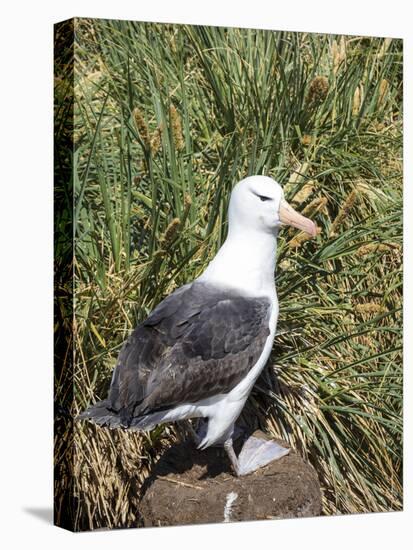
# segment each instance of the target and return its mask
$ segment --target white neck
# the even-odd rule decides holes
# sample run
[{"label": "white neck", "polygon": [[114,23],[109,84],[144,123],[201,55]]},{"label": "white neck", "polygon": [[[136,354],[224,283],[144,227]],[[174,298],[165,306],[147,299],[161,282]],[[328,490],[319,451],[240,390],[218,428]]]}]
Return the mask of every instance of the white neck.
[{"label": "white neck", "polygon": [[274,277],[276,254],[276,235],[256,231],[246,228],[242,230],[238,226],[236,231],[230,231],[226,240],[215,257],[198,280],[218,285],[236,288],[254,296],[268,296],[272,298],[276,297]]}]

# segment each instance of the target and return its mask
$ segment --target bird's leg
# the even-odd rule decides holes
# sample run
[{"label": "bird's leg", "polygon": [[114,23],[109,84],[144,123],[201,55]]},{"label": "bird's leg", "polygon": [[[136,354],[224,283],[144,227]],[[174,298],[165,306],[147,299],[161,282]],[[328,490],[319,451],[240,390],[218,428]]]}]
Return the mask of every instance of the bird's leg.
[{"label": "bird's leg", "polygon": [[250,436],[244,444],[238,457],[236,455],[233,448],[233,443],[231,438],[227,439],[224,444],[225,449],[231,462],[233,468],[237,476],[242,476],[253,472],[267,465],[271,462],[279,459],[288,454],[290,449],[281,446],[271,440]]},{"label": "bird's leg", "polygon": [[231,437],[224,442],[224,448],[228,456],[234,471],[237,477],[241,475],[240,470],[239,462],[234,450],[233,445],[233,441]]}]

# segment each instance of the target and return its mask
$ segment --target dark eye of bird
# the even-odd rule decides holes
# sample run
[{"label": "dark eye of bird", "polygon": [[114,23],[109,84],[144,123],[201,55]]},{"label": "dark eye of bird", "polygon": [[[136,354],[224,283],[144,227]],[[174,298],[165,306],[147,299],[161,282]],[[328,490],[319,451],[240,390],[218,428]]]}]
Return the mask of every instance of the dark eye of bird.
[{"label": "dark eye of bird", "polygon": [[264,201],[268,201],[272,199],[269,197],[264,196],[260,195],[258,195],[259,199],[264,202]]}]

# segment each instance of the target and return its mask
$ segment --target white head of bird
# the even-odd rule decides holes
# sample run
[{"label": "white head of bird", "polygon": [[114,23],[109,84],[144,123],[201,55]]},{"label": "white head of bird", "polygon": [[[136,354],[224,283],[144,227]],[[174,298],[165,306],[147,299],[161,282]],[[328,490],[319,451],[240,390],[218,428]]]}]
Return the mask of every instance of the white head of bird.
[{"label": "white head of bird", "polygon": [[316,226],[313,221],[301,215],[290,206],[285,199],[281,185],[272,178],[264,176],[250,176],[237,183],[233,189],[231,194],[228,212],[228,236],[221,248],[199,279],[212,283],[219,282],[230,286],[239,288],[256,295],[262,294],[271,295],[275,293],[274,278],[276,255],[276,241],[279,230],[284,225],[288,225],[304,231],[314,237],[316,233]]}]

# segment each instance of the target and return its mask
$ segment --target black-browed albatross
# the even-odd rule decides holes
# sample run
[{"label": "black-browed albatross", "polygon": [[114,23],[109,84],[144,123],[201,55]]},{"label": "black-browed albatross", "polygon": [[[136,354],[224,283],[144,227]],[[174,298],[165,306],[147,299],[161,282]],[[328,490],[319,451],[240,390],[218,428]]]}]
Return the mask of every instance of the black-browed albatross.
[{"label": "black-browed albatross", "polygon": [[312,221],[296,212],[285,200],[281,186],[273,179],[263,176],[251,176],[242,180],[232,190],[228,213],[228,235],[223,245],[200,277],[178,289],[159,303],[146,320],[136,327],[122,347],[113,374],[108,397],[87,409],[80,416],[103,426],[133,430],[149,430],[162,423],[201,417],[207,419],[203,433],[197,436],[198,449],[204,449],[215,444],[223,444],[237,475],[245,475],[288,453],[288,450],[271,441],[264,441],[251,436],[245,443],[238,458],[234,452],[232,439],[235,423],[257,378],[268,360],[273,343],[278,315],[278,303],[274,279],[277,234],[282,224],[288,224],[315,236],[317,228]]}]

